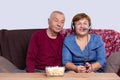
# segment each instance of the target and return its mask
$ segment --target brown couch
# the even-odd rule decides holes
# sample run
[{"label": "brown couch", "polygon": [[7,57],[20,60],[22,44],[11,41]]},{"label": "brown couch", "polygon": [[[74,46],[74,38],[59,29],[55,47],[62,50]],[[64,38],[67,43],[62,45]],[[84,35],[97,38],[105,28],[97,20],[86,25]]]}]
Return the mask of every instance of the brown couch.
[{"label": "brown couch", "polygon": [[[9,60],[11,62],[17,67],[20,69],[25,69],[26,65],[25,66],[26,59],[26,55],[29,42],[29,41],[31,37],[31,35],[36,31],[41,29],[24,29],[14,30],[10,30],[2,29],[4,30],[0,30],[0,56],[2,56]],[[120,51],[120,33],[117,32],[113,30],[101,29],[94,29],[90,32],[93,33],[100,35],[105,43],[106,51],[107,51],[106,55],[108,58],[110,54],[115,52]],[[74,32],[70,29],[63,29],[61,33],[64,37],[68,35],[73,33]]]},{"label": "brown couch", "polygon": [[0,55],[6,58],[10,61],[16,66],[20,69],[24,69],[25,67],[25,62],[27,50],[30,38],[33,32],[37,31],[39,29],[29,29],[25,30],[1,30],[0,33]]}]

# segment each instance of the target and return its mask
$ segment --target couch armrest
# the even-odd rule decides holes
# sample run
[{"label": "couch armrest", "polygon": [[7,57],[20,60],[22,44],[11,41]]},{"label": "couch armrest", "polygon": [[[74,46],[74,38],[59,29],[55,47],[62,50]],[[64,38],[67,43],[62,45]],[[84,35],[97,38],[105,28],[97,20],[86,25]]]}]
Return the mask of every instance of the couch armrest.
[{"label": "couch armrest", "polygon": [[0,57],[0,72],[13,72],[16,68],[17,70],[17,67],[13,65],[10,61],[5,58],[1,56]]}]

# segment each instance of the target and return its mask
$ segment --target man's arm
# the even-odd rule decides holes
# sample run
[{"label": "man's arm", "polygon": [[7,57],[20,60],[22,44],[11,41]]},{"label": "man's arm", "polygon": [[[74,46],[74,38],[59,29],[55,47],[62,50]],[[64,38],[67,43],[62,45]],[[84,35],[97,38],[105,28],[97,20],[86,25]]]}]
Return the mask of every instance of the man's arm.
[{"label": "man's arm", "polygon": [[30,43],[28,49],[26,60],[26,71],[29,72],[34,72],[35,66],[35,57],[37,52],[37,48],[36,41],[37,43],[36,38],[37,37],[33,35],[30,41]]}]

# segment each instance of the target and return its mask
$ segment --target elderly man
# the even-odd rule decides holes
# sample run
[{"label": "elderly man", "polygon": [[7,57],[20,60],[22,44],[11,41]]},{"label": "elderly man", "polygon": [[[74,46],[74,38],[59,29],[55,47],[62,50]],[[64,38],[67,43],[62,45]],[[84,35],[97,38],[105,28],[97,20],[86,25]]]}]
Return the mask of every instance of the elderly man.
[{"label": "elderly man", "polygon": [[27,54],[26,63],[26,67],[27,65],[26,70],[28,72],[42,72],[44,71],[46,66],[61,66],[62,64],[62,48],[63,38],[61,34],[60,33],[60,32],[63,28],[65,20],[65,17],[63,13],[59,11],[53,11],[51,14],[49,20],[48,18],[48,23],[49,25],[47,29],[45,29],[35,32],[32,36],[29,46]]}]

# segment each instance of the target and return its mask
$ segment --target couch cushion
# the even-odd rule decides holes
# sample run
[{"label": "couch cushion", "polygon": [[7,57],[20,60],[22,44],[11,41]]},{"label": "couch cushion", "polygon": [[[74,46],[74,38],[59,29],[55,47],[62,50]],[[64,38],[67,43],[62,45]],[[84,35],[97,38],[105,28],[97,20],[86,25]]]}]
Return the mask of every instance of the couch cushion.
[{"label": "couch cushion", "polygon": [[10,61],[5,58],[1,56],[0,57],[0,72],[12,72],[16,69],[18,68],[10,62]]}]

